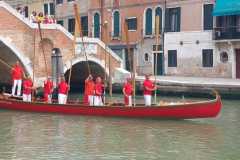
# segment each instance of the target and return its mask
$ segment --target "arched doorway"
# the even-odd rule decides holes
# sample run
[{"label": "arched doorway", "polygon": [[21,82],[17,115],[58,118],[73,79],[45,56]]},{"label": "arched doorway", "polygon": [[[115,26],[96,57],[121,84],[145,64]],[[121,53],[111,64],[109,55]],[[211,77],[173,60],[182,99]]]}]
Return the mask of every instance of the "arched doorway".
[{"label": "arched doorway", "polygon": [[[23,54],[18,51],[15,47],[6,41],[5,41],[0,38],[0,59],[4,62],[0,62],[0,73],[5,76],[0,76],[0,85],[3,86],[10,86],[12,82],[11,79],[11,70],[10,66],[12,66],[16,63],[17,59],[21,64],[21,65],[24,69],[26,74],[32,75],[31,68],[31,62],[27,58],[23,56]],[[7,64],[9,65],[6,65]]]},{"label": "arched doorway", "polygon": [[[70,81],[71,87],[71,91],[76,92],[83,92],[84,86],[84,82],[87,77],[89,73],[88,74],[88,69],[87,62],[85,61],[81,61],[73,65],[72,69],[71,82]],[[103,78],[103,79],[105,78],[105,74],[108,74],[104,71],[106,70],[99,64],[93,61],[88,61],[90,67],[91,73],[92,74],[94,79],[99,76]],[[67,81],[69,76],[70,70],[71,69],[69,69],[65,72],[65,77]]]}]

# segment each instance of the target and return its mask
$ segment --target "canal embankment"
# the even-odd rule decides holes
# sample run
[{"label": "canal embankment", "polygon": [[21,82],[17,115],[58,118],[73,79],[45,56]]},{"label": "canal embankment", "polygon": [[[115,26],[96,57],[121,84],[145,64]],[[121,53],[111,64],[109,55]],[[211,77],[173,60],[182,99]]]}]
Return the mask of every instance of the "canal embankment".
[{"label": "canal embankment", "polygon": [[[182,95],[189,96],[203,96],[208,93],[212,90],[214,90],[218,91],[223,98],[239,99],[240,95],[240,80],[236,79],[220,78],[215,78],[193,77],[186,77],[164,76],[157,76],[156,78],[156,82],[159,87],[158,92],[158,94],[163,95],[178,96]],[[144,76],[137,76],[136,79],[136,91],[141,94],[142,89],[142,85],[141,85],[144,80]],[[114,84],[114,91],[118,90],[121,85],[121,84],[117,83],[119,84]],[[155,77],[150,78],[154,81],[155,81]]]}]

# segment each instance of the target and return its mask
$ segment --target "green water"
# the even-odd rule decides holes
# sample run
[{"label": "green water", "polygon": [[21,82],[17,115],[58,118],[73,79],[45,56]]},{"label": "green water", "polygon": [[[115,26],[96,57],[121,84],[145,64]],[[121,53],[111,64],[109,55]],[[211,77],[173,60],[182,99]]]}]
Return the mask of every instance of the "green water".
[{"label": "green water", "polygon": [[240,101],[236,100],[223,100],[223,109],[221,113],[217,118],[211,119],[181,120],[151,120],[116,118],[90,117],[84,116],[68,116],[52,114],[40,114],[0,110],[0,159],[7,160],[13,159],[24,160],[56,160],[75,160],[79,159],[86,160],[124,160],[128,159],[133,160],[159,159],[166,160],[240,160]]}]

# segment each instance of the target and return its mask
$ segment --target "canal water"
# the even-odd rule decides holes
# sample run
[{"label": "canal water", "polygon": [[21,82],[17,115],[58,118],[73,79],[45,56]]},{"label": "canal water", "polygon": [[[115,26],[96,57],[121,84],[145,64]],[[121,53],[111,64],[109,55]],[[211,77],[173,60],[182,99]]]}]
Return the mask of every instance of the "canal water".
[{"label": "canal water", "polygon": [[85,116],[68,116],[52,114],[30,113],[12,111],[0,110],[0,160],[7,160],[13,159],[22,160],[67,160],[75,160],[79,159],[86,160],[124,160],[128,159],[133,160],[223,160],[240,160],[240,100],[223,100],[223,108],[221,113],[217,118],[211,119],[181,120],[162,120],[150,119],[146,120],[140,119],[91,117]]}]

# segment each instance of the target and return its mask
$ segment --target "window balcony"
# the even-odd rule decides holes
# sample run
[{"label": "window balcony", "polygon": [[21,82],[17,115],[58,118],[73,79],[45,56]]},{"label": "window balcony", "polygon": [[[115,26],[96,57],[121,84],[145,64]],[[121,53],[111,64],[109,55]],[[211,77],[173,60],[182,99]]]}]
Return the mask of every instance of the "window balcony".
[{"label": "window balcony", "polygon": [[227,27],[218,27],[214,28],[213,33],[213,40],[233,40],[240,39],[240,26],[231,26]]}]

